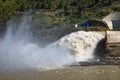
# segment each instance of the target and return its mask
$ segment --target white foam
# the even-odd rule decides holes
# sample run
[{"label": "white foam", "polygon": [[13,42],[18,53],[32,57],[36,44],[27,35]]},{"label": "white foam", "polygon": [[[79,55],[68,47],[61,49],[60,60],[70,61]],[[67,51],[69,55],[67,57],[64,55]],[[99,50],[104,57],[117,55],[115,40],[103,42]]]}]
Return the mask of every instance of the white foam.
[{"label": "white foam", "polygon": [[[10,22],[7,27],[8,27],[6,34],[3,39],[0,39],[0,71],[3,70],[10,70],[14,71],[15,70],[19,70],[29,68],[38,68],[46,70],[47,69],[51,69],[61,67],[64,65],[69,65],[73,62],[75,62],[72,55],[70,53],[69,55],[69,50],[63,46],[59,46],[55,43],[51,44],[44,48],[42,48],[33,41],[32,42],[33,37],[30,32],[29,29],[29,20],[31,16],[23,16],[23,17],[19,23],[20,24],[15,24],[15,22],[13,21]],[[41,41],[38,42],[42,43]]]},{"label": "white foam", "polygon": [[[102,39],[104,38],[103,36],[97,33],[91,32],[87,32],[81,31],[75,32],[65,36],[59,40],[51,44],[44,48],[42,48],[33,41],[32,42],[30,41],[34,38],[31,34],[28,28],[30,27],[28,22],[31,16],[24,16],[19,24],[15,24],[15,22],[10,22],[8,26],[8,29],[4,38],[5,39],[0,39],[0,70],[16,70],[28,68],[34,68],[51,69],[61,67],[65,65],[69,65],[75,62],[84,61],[89,61],[89,59],[93,59],[94,57],[93,53],[97,43]],[[42,43],[41,41],[38,42]]]},{"label": "white foam", "polygon": [[76,61],[80,62],[78,61],[89,61],[89,60],[94,58],[94,53],[93,55],[94,49],[95,49],[97,44],[100,40],[104,38],[105,37],[100,34],[96,32],[92,32],[78,31],[79,32],[75,32],[65,36],[66,37],[61,38],[58,43],[63,46],[63,45],[68,48],[71,52],[71,53],[74,57],[76,60]]}]

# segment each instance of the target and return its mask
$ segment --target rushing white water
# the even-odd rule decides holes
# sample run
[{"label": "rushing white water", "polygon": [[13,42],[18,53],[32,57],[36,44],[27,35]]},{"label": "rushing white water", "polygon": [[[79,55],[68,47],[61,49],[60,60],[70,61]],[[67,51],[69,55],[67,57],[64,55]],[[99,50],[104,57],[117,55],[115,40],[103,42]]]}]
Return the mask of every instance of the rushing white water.
[{"label": "rushing white water", "polygon": [[104,38],[104,36],[96,32],[92,32],[78,31],[79,32],[75,32],[68,35],[60,39],[58,43],[59,45],[63,45],[68,48],[71,52],[71,53],[74,57],[77,62],[82,61],[89,61],[93,59],[94,59],[95,55],[94,57],[94,54],[93,54],[98,42]]},{"label": "rushing white water", "polygon": [[[75,61],[74,60],[72,56],[69,54],[69,50],[66,48],[62,46],[58,46],[54,43],[44,48],[42,48],[38,45],[32,41],[33,36],[32,35],[29,31],[29,28],[27,27],[30,27],[29,22],[31,20],[31,16],[25,15],[24,15],[20,22],[16,24],[16,22],[12,21],[11,20],[8,24],[8,31],[7,29],[6,34],[3,39],[0,39],[0,70],[18,70],[24,69],[35,68],[50,69],[63,66],[64,65],[68,65]],[[40,41],[39,41],[39,42],[43,43]]]},{"label": "rushing white water", "polygon": [[97,33],[80,31],[79,32],[75,32],[66,36],[62,38],[56,42],[44,48],[42,48],[31,40],[34,38],[30,32],[29,31],[28,27],[30,27],[29,22],[31,20],[31,16],[25,15],[24,15],[20,22],[16,24],[15,22],[10,21],[8,25],[8,29],[6,32],[6,34],[3,39],[0,39],[0,70],[16,70],[30,68],[35,68],[50,69],[60,67],[64,65],[69,65],[75,62],[82,61],[87,61],[94,58],[93,53],[95,47],[99,40],[100,40],[104,37],[103,36]]}]

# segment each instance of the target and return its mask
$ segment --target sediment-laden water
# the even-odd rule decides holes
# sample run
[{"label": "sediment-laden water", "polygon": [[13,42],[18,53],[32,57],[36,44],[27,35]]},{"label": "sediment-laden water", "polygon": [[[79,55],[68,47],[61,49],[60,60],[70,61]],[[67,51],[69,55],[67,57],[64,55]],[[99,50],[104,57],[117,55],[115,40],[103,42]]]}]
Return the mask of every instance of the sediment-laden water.
[{"label": "sediment-laden water", "polygon": [[73,66],[60,69],[57,69],[45,71],[31,71],[27,72],[15,73],[0,73],[0,80],[119,80],[120,78],[120,66],[110,65],[101,66],[103,65],[99,66],[83,66],[85,67],[81,66]]}]

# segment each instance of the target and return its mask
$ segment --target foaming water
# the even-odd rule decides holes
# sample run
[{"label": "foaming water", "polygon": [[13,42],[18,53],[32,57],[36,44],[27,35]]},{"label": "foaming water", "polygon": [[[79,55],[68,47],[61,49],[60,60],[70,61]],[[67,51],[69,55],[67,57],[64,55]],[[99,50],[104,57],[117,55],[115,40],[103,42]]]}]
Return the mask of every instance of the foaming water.
[{"label": "foaming water", "polygon": [[[74,60],[72,56],[69,54],[69,50],[63,46],[58,46],[58,45],[54,43],[44,48],[42,48],[38,45],[32,40],[34,38],[30,32],[28,27],[30,27],[29,22],[30,24],[31,18],[32,20],[31,16],[25,15],[21,18],[21,21],[16,24],[17,23],[13,21],[9,21],[7,28],[8,27],[6,34],[3,39],[0,39],[0,70],[6,71],[10,70],[11,71],[18,70],[39,68],[42,69],[51,69],[59,67],[62,67],[64,65],[68,65],[75,61]],[[40,41],[39,41],[39,42],[43,43]]]},{"label": "foaming water", "polygon": [[[0,71],[10,70],[14,71],[14,70],[33,69],[38,68],[41,70],[45,69],[44,70],[56,68],[61,67],[65,65],[70,65],[75,62],[84,61],[89,61],[89,59],[93,59],[94,57],[93,53],[95,48],[97,44],[103,37],[103,36],[97,33],[80,31],[72,33],[51,44],[44,48],[42,48],[33,41],[33,37],[31,32],[29,30],[30,25],[29,24],[32,18],[32,16],[24,15],[21,19],[19,23],[12,21],[9,22],[7,27],[8,27],[6,34],[3,39],[0,39]],[[41,41],[38,42],[42,43]]]},{"label": "foaming water", "polygon": [[94,54],[93,54],[98,42],[104,38],[104,36],[96,32],[92,32],[78,31],[79,32],[75,32],[68,35],[59,40],[59,44],[62,45],[63,45],[68,48],[71,52],[71,53],[74,57],[77,62],[84,61],[93,61],[94,57],[95,58]]}]

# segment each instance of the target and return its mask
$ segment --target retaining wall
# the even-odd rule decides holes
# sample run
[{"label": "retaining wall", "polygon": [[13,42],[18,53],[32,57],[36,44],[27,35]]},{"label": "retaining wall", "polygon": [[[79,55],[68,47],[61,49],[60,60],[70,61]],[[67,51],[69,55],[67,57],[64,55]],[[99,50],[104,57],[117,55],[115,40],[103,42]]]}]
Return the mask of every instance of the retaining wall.
[{"label": "retaining wall", "polygon": [[120,43],[120,31],[107,31],[106,34],[107,41],[105,42],[108,44],[116,44]]}]

